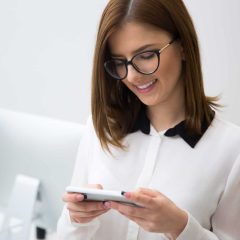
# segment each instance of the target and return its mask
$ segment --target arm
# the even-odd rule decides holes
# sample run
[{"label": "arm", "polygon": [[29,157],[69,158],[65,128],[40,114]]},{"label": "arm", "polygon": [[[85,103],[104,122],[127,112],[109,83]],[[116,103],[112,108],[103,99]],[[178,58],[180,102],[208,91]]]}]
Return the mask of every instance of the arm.
[{"label": "arm", "polygon": [[61,216],[58,221],[57,230],[57,235],[59,240],[92,240],[94,235],[97,230],[99,226],[99,221],[96,219],[90,222],[83,224],[85,223],[77,223],[71,222],[70,216],[68,211],[65,206],[62,212]]},{"label": "arm", "polygon": [[136,223],[146,231],[164,233],[169,239],[174,240],[238,240],[240,236],[240,155],[235,162],[228,177],[225,188],[215,212],[212,218],[212,231],[201,226],[201,225],[191,214],[180,209],[164,195],[156,191],[148,189],[143,189],[141,188],[137,191],[125,194],[127,198],[143,206],[145,208],[136,208],[129,206],[125,206],[121,204],[113,202],[109,203],[110,207],[118,211],[125,216]]},{"label": "arm", "polygon": [[[66,203],[59,219],[57,227],[58,239],[63,240],[92,240],[94,235],[99,227],[99,220],[96,218],[92,219],[89,221],[79,220],[79,216],[73,217],[74,209],[82,208],[83,206],[81,204],[82,199],[74,199],[75,195],[65,194],[63,198]],[[87,162],[89,162],[91,158],[90,149],[91,151],[91,144],[93,140],[93,129],[91,120],[89,117],[87,125],[80,142],[78,154],[75,165],[72,180],[70,185],[77,186],[85,186],[88,184],[87,179]]]},{"label": "arm", "polygon": [[190,239],[201,240],[238,240],[240,237],[240,155],[235,162],[229,175],[223,195],[222,195],[217,208],[212,218],[212,232],[204,228],[189,214],[188,222],[185,228],[182,233],[178,236],[177,240],[186,240]]}]

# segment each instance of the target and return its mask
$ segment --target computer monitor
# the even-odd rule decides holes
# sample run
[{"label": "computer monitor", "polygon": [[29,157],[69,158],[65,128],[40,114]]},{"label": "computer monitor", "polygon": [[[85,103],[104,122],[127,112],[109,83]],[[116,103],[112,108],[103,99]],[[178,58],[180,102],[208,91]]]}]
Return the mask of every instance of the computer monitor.
[{"label": "computer monitor", "polygon": [[84,126],[80,124],[69,122],[18,112],[0,109],[0,206],[6,206],[17,174],[23,174],[40,179],[41,182],[40,189],[39,199],[36,206],[40,211],[40,215],[36,221],[37,225],[50,231],[54,231],[63,206],[62,198],[65,188],[70,182],[75,160],[77,155],[78,147]]}]

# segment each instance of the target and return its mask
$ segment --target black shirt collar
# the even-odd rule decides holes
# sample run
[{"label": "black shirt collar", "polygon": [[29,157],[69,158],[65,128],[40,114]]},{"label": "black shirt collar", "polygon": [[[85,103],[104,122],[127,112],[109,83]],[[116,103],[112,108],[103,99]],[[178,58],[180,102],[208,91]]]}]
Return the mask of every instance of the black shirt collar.
[{"label": "black shirt collar", "polygon": [[[177,135],[179,135],[187,144],[193,148],[195,147],[195,146],[204,134],[210,124],[207,123],[206,119],[204,119],[202,123],[201,130],[201,134],[192,134],[187,131],[185,123],[185,120],[179,123],[175,126],[174,127],[167,130],[164,134],[165,136],[169,137],[173,137]],[[150,134],[150,121],[147,116],[146,113],[145,107],[142,107],[139,113],[138,118],[136,122],[130,132],[131,133],[135,132],[139,130],[143,132],[145,134]],[[215,114],[214,112],[212,119],[213,120]]]}]

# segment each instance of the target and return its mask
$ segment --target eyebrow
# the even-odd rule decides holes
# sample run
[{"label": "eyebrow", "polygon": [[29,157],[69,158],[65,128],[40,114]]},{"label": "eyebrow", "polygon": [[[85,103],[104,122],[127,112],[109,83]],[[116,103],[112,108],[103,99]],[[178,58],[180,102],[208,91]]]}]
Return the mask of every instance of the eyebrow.
[{"label": "eyebrow", "polygon": [[[150,47],[152,47],[156,45],[157,44],[147,44],[145,45],[144,45],[140,47],[139,48],[134,50],[132,53],[133,55],[145,50],[146,49]],[[123,55],[111,53],[111,56],[114,57],[125,57]]]}]

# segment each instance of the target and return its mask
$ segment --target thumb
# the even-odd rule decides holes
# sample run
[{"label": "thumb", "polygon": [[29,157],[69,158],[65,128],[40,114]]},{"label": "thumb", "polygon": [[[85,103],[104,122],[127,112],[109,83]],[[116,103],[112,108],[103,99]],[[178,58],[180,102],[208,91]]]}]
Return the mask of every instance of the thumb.
[{"label": "thumb", "polygon": [[150,197],[154,197],[152,198],[159,196],[161,193],[155,190],[141,187],[137,189],[136,192],[146,195]]},{"label": "thumb", "polygon": [[87,187],[95,189],[103,189],[103,186],[100,184],[90,184],[88,185],[87,186]]}]

